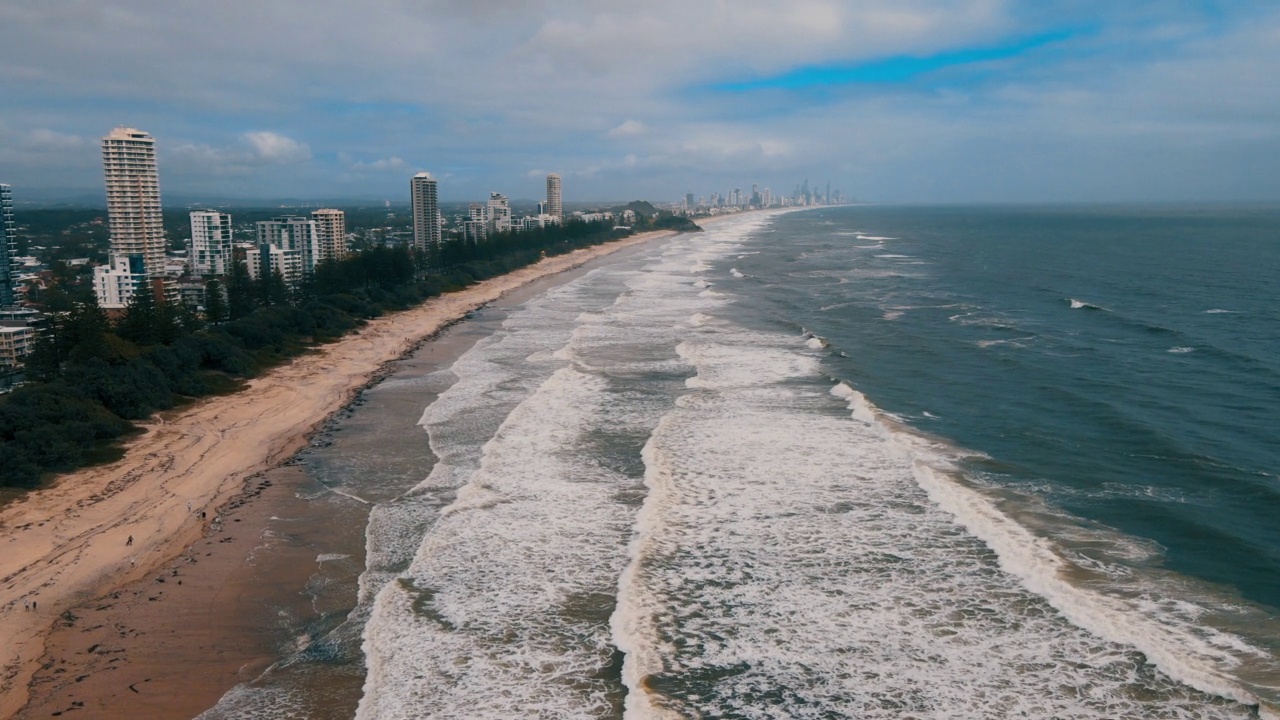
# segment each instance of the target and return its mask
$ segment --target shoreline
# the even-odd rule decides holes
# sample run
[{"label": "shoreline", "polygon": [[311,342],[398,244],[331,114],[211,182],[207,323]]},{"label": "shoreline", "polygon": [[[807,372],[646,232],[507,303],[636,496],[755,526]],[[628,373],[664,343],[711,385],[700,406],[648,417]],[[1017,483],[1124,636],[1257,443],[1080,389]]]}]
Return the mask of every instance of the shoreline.
[{"label": "shoreline", "polygon": [[[51,485],[0,505],[0,588],[0,717],[11,717],[44,699],[33,681],[42,669],[68,677],[88,694],[93,694],[89,677],[75,669],[102,659],[98,644],[72,658],[50,656],[49,640],[59,626],[72,627],[87,607],[100,611],[129,592],[154,604],[141,589],[169,578],[186,579],[180,564],[197,558],[189,554],[237,519],[231,515],[251,505],[261,515],[281,499],[275,482],[262,485],[263,474],[288,462],[327,421],[391,372],[390,363],[407,357],[473,311],[535,281],[573,269],[595,259],[659,239],[676,236],[676,231],[655,231],[557,256],[462,290],[431,299],[414,308],[374,319],[354,333],[310,352],[245,383],[247,387],[231,395],[208,398],[141,424],[144,433],[126,443],[122,460],[62,475]],[[182,668],[182,657],[201,651],[187,645],[170,660]],[[81,700],[47,714],[85,708]],[[221,573],[210,566],[206,582],[215,582]],[[225,692],[245,677],[219,683]],[[228,522],[214,522],[226,507]],[[177,579],[166,589],[178,595]],[[263,659],[245,665],[246,674]],[[29,602],[39,603],[35,610],[24,609]]]}]

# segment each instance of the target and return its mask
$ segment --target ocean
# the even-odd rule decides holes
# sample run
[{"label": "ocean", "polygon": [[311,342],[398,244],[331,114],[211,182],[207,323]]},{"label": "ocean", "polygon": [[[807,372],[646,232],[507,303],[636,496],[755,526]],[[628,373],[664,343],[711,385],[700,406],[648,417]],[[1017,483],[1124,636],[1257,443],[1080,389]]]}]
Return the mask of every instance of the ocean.
[{"label": "ocean", "polygon": [[303,634],[297,649],[259,680],[236,688],[204,717],[279,717],[314,705],[318,688],[364,685],[346,701],[357,718],[1005,718],[1273,718],[1280,705],[1280,330],[1280,211],[1264,209],[1101,207],[921,208],[851,206],[736,217],[629,253],[519,303],[483,312],[454,330],[471,334],[470,348],[445,366],[399,373],[365,394],[327,445],[302,458],[335,496],[370,505],[365,564],[351,606]]}]

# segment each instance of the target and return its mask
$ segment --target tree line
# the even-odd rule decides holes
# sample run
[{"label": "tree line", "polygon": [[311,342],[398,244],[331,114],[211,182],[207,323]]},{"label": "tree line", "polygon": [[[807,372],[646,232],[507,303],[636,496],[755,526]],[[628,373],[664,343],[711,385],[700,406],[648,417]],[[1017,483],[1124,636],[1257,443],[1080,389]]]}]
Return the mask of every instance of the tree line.
[{"label": "tree line", "polygon": [[[119,440],[139,430],[134,422],[198,398],[237,390],[244,381],[303,352],[309,347],[337,339],[383,313],[409,308],[429,298],[532,264],[542,257],[598,244],[625,234],[607,222],[570,222],[527,232],[500,233],[478,241],[450,241],[424,252],[404,247],[375,247],[341,260],[324,262],[294,288],[278,274],[254,280],[241,260],[224,280],[208,279],[203,313],[181,302],[167,301],[148,287],[140,288],[119,318],[112,321],[86,285],[56,286],[45,295],[46,325],[40,332],[25,366],[29,382],[0,398],[0,486],[34,487],[46,476],[120,457]],[[660,217],[641,219],[636,230],[674,222]]]}]

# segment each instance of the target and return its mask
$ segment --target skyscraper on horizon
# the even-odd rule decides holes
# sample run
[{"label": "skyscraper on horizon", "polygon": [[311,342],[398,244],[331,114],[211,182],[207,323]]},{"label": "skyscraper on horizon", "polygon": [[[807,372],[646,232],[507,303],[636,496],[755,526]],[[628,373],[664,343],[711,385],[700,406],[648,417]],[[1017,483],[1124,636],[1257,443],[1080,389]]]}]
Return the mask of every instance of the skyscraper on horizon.
[{"label": "skyscraper on horizon", "polygon": [[13,305],[15,300],[14,295],[14,287],[15,275],[13,268],[13,259],[16,254],[16,231],[13,217],[11,187],[7,184],[0,184],[0,307]]},{"label": "skyscraper on horizon", "polygon": [[429,173],[423,172],[411,177],[411,197],[414,231],[414,246],[420,250],[425,250],[429,247],[437,247],[441,242],[441,227],[438,200],[438,183]]},{"label": "skyscraper on horizon", "polygon": [[547,204],[546,213],[560,220],[563,220],[562,187],[562,180],[560,175],[556,173],[549,173],[546,178],[546,196]]},{"label": "skyscraper on horizon", "polygon": [[129,258],[132,271],[144,280],[159,278],[163,274],[166,245],[163,224],[154,138],[147,133],[133,128],[117,127],[101,140],[112,254]]}]

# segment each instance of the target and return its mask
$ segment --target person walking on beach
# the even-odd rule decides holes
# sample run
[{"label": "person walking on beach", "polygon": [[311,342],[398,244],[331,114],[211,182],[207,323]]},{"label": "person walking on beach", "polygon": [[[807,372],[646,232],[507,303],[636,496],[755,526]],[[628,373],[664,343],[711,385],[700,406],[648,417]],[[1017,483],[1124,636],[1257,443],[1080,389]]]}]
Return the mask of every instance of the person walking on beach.
[{"label": "person walking on beach", "polygon": [[127,539],[126,546],[132,546],[133,544],[134,539],[132,535],[129,535]]}]

